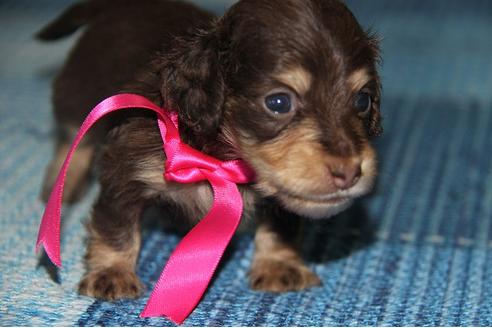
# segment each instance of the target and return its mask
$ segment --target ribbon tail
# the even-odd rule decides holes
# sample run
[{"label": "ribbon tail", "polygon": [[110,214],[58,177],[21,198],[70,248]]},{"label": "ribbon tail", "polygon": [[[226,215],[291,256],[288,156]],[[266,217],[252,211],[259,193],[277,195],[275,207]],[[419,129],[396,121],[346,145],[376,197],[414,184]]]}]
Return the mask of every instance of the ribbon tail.
[{"label": "ribbon tail", "polygon": [[183,239],[171,255],[140,317],[165,316],[177,324],[181,324],[195,308],[205,291],[227,246],[236,230],[240,222],[243,206],[241,195],[236,184],[206,172],[202,171],[212,185],[214,192],[214,202],[210,211]]},{"label": "ribbon tail", "polygon": [[38,252],[41,247],[43,247],[52,263],[61,268],[60,241],[60,227],[61,207],[64,182],[67,169],[70,158],[68,156],[56,181],[53,189],[51,193],[41,221],[36,246],[36,252]]},{"label": "ribbon tail", "polygon": [[108,114],[115,111],[130,108],[144,108],[156,112],[162,119],[163,115],[163,111],[148,100],[141,96],[129,94],[120,94],[106,99],[99,103],[88,115],[77,134],[64,162],[56,181],[49,199],[40,225],[36,247],[36,252],[43,246],[48,256],[53,263],[59,267],[61,266],[60,245],[60,221],[63,193],[65,179],[72,156],[82,139],[88,131],[99,119]]}]

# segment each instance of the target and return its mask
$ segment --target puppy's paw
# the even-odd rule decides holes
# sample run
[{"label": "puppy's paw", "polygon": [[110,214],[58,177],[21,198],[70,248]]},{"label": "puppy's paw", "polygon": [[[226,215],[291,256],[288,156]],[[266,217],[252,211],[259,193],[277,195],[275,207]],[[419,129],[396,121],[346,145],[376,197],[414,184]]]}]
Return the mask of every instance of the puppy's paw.
[{"label": "puppy's paw", "polygon": [[254,262],[249,275],[251,288],[255,290],[275,292],[297,291],[312,287],[321,285],[321,281],[318,276],[314,273],[302,263],[297,261],[285,261],[269,259],[259,259]]},{"label": "puppy's paw", "polygon": [[125,298],[136,298],[140,296],[143,290],[143,286],[134,272],[130,272],[123,269],[111,267],[95,272],[89,272],[81,281],[79,285],[79,292],[80,294],[110,301]]}]

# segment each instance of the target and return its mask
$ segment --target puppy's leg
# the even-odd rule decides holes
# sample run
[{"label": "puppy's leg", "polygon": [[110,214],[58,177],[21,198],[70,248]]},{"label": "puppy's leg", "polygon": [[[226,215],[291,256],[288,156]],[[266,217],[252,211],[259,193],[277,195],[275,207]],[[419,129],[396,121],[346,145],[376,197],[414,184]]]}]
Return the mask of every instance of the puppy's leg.
[{"label": "puppy's leg", "polygon": [[276,292],[297,291],[322,284],[320,280],[304,263],[297,250],[300,239],[301,225],[300,219],[287,214],[283,215],[277,211],[277,215],[270,216],[269,219],[262,220],[259,224],[255,237],[255,245],[256,249],[250,273],[250,280],[251,288],[258,290]]},{"label": "puppy's leg", "polygon": [[[135,273],[135,269],[140,248],[141,237],[139,223],[143,208],[143,203],[136,198],[132,200],[130,195],[120,196],[116,200],[114,193],[103,191],[94,208],[92,218],[89,224],[89,242],[86,257],[87,272],[80,283],[79,292],[85,295],[108,300],[113,300],[123,298],[137,298],[141,293],[143,286]],[[121,201],[124,197],[127,201]]]},{"label": "puppy's leg", "polygon": [[[85,138],[81,143],[75,152],[72,158],[71,164],[68,169],[65,183],[63,201],[69,203],[75,202],[85,195],[90,179],[90,170],[94,155],[95,148],[93,142]],[[54,156],[46,171],[41,192],[41,199],[46,202],[50,195],[52,188],[77,132],[77,127],[66,124],[61,127],[57,137],[57,143]]]},{"label": "puppy's leg", "polygon": [[[121,298],[134,298],[140,295],[143,287],[135,273],[135,269],[140,248],[140,221],[143,211],[146,206],[159,200],[160,194],[165,188],[165,182],[162,175],[165,158],[162,149],[162,140],[155,119],[135,118],[118,127],[111,130],[107,135],[98,160],[98,173],[101,189],[99,198],[94,206],[91,220],[89,226],[89,242],[86,259],[87,271],[79,286],[79,293],[109,300]],[[152,183],[158,184],[157,191],[151,187]]]}]

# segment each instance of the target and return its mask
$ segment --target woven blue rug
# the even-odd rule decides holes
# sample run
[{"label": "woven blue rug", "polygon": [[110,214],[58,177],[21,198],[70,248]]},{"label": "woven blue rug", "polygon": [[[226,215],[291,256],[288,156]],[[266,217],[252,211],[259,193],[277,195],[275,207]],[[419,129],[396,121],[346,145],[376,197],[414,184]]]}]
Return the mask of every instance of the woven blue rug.
[{"label": "woven blue rug", "polygon": [[[237,236],[213,282],[199,306],[184,323],[190,326],[470,326],[492,326],[492,2],[488,0],[463,1],[459,0],[383,0],[361,1],[353,0],[347,2],[364,25],[378,32],[383,40],[384,136],[377,141],[381,173],[375,193],[336,218],[313,224],[308,230],[304,252],[310,267],[323,279],[324,285],[304,292],[279,295],[249,291],[247,274],[253,251],[252,236]],[[61,0],[1,0],[0,6],[0,191],[0,325],[83,326],[171,326],[171,322],[163,318],[142,319],[138,316],[171,251],[180,237],[162,229],[151,229],[152,219],[145,229],[138,273],[148,289],[145,297],[134,301],[102,302],[76,294],[76,286],[82,274],[85,231],[83,226],[98,190],[96,185],[84,200],[75,206],[64,208],[62,242],[63,267],[58,273],[58,284],[33,251],[43,205],[37,198],[44,170],[53,151],[53,120],[50,107],[50,84],[76,37],[52,44],[41,44],[32,39],[32,34],[71,2]],[[220,14],[229,4],[230,0],[198,2]]]}]

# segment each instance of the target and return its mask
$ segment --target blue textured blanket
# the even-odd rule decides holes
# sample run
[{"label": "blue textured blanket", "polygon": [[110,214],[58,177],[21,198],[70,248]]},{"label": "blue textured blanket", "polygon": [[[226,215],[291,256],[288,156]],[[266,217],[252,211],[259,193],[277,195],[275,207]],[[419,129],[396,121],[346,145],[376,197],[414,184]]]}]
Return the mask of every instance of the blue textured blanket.
[{"label": "blue textured blanket", "polygon": [[[382,70],[384,89],[383,105],[385,133],[377,142],[381,174],[375,193],[338,217],[313,224],[309,229],[304,251],[309,265],[323,280],[324,286],[303,292],[278,295],[251,291],[248,287],[247,273],[253,250],[252,236],[237,236],[212,285],[185,325],[275,326],[445,325],[492,326],[492,2],[487,0],[383,0],[353,1],[347,1],[365,27],[371,27],[381,35],[384,60]],[[172,324],[164,318],[140,319],[138,315],[168,256],[179,240],[178,236],[160,229],[145,229],[138,273],[148,288],[145,297],[134,301],[102,302],[76,294],[76,286],[83,272],[84,227],[97,187],[79,204],[64,208],[62,242],[63,268],[57,273],[60,284],[51,279],[53,275],[34,253],[34,244],[43,204],[37,199],[44,170],[53,151],[53,120],[50,107],[50,84],[76,37],[55,43],[43,44],[32,39],[36,30],[58,14],[71,1],[53,0],[1,0],[0,6],[0,162],[0,325],[165,326]],[[231,1],[198,1],[220,14]]]}]

